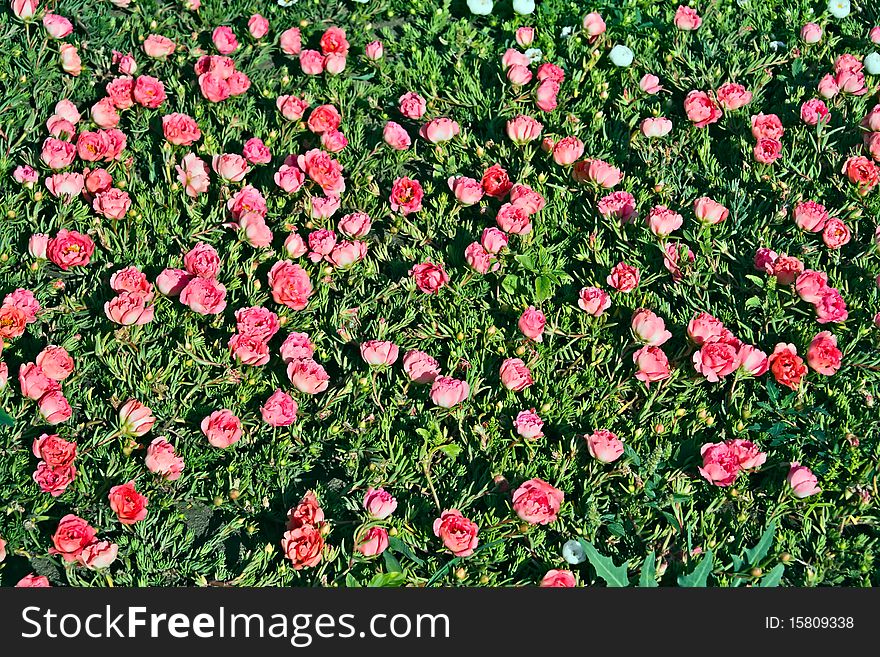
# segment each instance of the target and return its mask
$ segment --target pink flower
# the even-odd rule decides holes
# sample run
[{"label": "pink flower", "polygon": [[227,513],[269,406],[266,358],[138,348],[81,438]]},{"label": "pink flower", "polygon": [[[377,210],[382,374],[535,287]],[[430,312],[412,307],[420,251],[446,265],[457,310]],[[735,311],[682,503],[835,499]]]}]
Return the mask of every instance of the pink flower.
[{"label": "pink flower", "polygon": [[560,84],[552,79],[545,79],[535,88],[535,103],[539,110],[546,112],[552,112],[558,105],[558,95],[560,88]]},{"label": "pink flower", "polygon": [[269,273],[269,283],[274,301],[296,310],[304,310],[313,291],[312,285],[307,272],[300,266],[292,263],[288,260],[276,262]]},{"label": "pink flower", "polygon": [[824,123],[828,123],[830,119],[830,113],[825,103],[819,99],[810,99],[801,105],[800,115],[803,122],[808,125],[815,126],[820,122]]},{"label": "pink flower", "polygon": [[480,182],[472,178],[461,176],[454,176],[447,179],[447,184],[458,202],[464,206],[469,206],[478,203],[483,197],[484,191]]},{"label": "pink flower", "polygon": [[213,279],[194,277],[183,289],[180,294],[180,301],[192,310],[202,315],[222,313],[226,306],[226,289],[224,285]]},{"label": "pink flower", "polygon": [[[65,17],[51,13],[45,13],[42,20],[44,28],[49,36],[55,39],[62,39],[71,34],[73,30],[73,24]],[[17,3],[13,2],[13,6]],[[25,3],[19,3],[23,5]]]},{"label": "pink flower", "polygon": [[434,521],[433,528],[434,534],[442,540],[446,548],[450,550],[456,557],[466,557],[473,553],[478,544],[477,534],[479,530],[477,525],[462,515],[460,511],[453,509],[443,511],[440,517]]},{"label": "pink flower", "polygon": [[480,243],[487,252],[491,254],[496,254],[507,247],[509,239],[505,233],[498,229],[493,227],[488,227],[482,232]]},{"label": "pink flower", "polygon": [[542,430],[544,423],[540,417],[535,413],[535,409],[519,411],[514,421],[514,426],[518,434],[527,440],[534,440],[543,436]]},{"label": "pink flower", "polygon": [[294,360],[313,357],[315,348],[310,339],[309,335],[305,333],[293,332],[285,339],[280,348],[280,353],[285,364],[288,364]]},{"label": "pink flower", "polygon": [[693,8],[685,6],[679,5],[676,11],[674,19],[674,23],[677,28],[684,31],[690,31],[698,29],[702,23],[702,19]]},{"label": "pink flower", "polygon": [[303,73],[307,75],[320,75],[324,71],[326,59],[319,51],[308,49],[302,49],[299,54],[300,65]]},{"label": "pink flower", "polygon": [[360,352],[363,359],[368,365],[375,366],[388,366],[393,364],[397,360],[399,352],[398,346],[388,341],[374,340],[370,340],[360,344]]},{"label": "pink flower", "polygon": [[842,172],[846,174],[851,183],[857,186],[860,195],[865,195],[875,186],[880,182],[880,171],[874,163],[869,159],[863,156],[855,156],[846,160]]},{"label": "pink flower", "polygon": [[296,56],[300,54],[301,48],[301,33],[300,29],[296,27],[292,27],[282,32],[279,39],[281,50],[286,54],[292,56]]},{"label": "pink flower", "polygon": [[585,148],[584,143],[575,137],[571,136],[558,140],[553,147],[552,155],[555,162],[559,165],[566,166],[572,164],[582,156]]},{"label": "pink flower", "polygon": [[631,322],[632,331],[638,340],[647,345],[658,346],[662,345],[672,337],[671,333],[665,328],[664,320],[648,309],[640,309],[633,314]]},{"label": "pink flower", "polygon": [[41,160],[49,167],[56,170],[65,168],[73,162],[77,152],[76,147],[67,141],[50,137],[43,142],[41,154]]},{"label": "pink flower", "polygon": [[118,545],[109,541],[102,540],[93,542],[85,547],[77,558],[78,562],[90,570],[97,570],[108,568],[116,559],[118,555]]},{"label": "pink flower", "polygon": [[423,125],[419,132],[420,136],[424,139],[432,143],[442,143],[450,140],[459,134],[460,128],[458,123],[448,118],[437,118]]},{"label": "pink flower", "polygon": [[777,280],[782,285],[788,285],[792,284],[804,269],[802,261],[795,257],[782,254],[775,259],[770,267],[770,272]]},{"label": "pink flower", "polygon": [[738,349],[737,358],[740,364],[739,369],[744,372],[753,376],[760,376],[767,372],[769,368],[769,362],[766,353],[751,345],[744,344]]},{"label": "pink flower", "polygon": [[16,167],[13,174],[14,179],[19,183],[29,188],[32,188],[34,184],[39,180],[39,174],[33,168],[28,165],[21,165]]},{"label": "pink flower", "polygon": [[679,214],[663,205],[658,205],[651,209],[648,216],[647,221],[649,228],[653,234],[659,237],[666,237],[672,232],[680,228],[683,222],[683,217]]},{"label": "pink flower", "polygon": [[71,464],[56,466],[51,465],[41,460],[32,476],[35,483],[39,485],[41,492],[48,493],[53,497],[57,497],[63,494],[68,486],[73,482],[77,472],[75,466]]},{"label": "pink flower", "polygon": [[797,204],[793,210],[792,215],[796,224],[803,230],[814,232],[818,232],[823,229],[829,218],[828,212],[822,204],[812,201],[805,201]]},{"label": "pink flower", "polygon": [[811,44],[817,43],[821,40],[823,32],[821,27],[818,24],[810,22],[812,23],[807,23],[801,28],[800,35],[801,39],[806,43]]},{"label": "pink flower", "polygon": [[214,155],[212,159],[212,169],[224,180],[234,182],[240,182],[249,170],[249,167],[246,159],[238,154],[223,154],[221,155]]},{"label": "pink flower", "polygon": [[131,206],[131,201],[128,193],[117,188],[110,188],[109,190],[97,194],[93,202],[93,209],[106,218],[118,220],[124,218]]},{"label": "pink flower", "polygon": [[583,436],[586,440],[589,452],[592,457],[603,463],[612,463],[621,457],[624,452],[624,447],[622,442],[617,435],[610,431],[605,429],[594,430],[592,434]]},{"label": "pink flower", "polygon": [[115,105],[110,97],[104,97],[91,107],[90,114],[92,120],[101,128],[106,129],[116,127],[121,119]]},{"label": "pink flower", "polygon": [[606,28],[606,25],[600,14],[596,12],[590,12],[584,16],[582,23],[582,27],[589,37],[593,38],[598,36],[605,32]]},{"label": "pink flower", "polygon": [[269,21],[264,17],[258,13],[250,17],[247,24],[249,32],[254,39],[261,39],[269,32]]},{"label": "pink flower", "polygon": [[437,376],[434,380],[430,391],[430,395],[433,402],[438,406],[445,408],[451,408],[462,402],[468,398],[470,391],[469,386],[467,382],[444,376]]},{"label": "pink flower", "polygon": [[185,189],[186,194],[191,197],[196,197],[198,194],[207,192],[209,187],[209,175],[207,167],[204,162],[192,153],[188,153],[183,159],[180,165],[175,166],[178,174],[178,179]]},{"label": "pink flower", "polygon": [[376,556],[382,553],[388,548],[389,542],[388,532],[385,528],[377,526],[372,526],[356,538],[356,548],[363,556],[368,557]]},{"label": "pink flower", "polygon": [[544,587],[572,588],[576,586],[576,578],[570,571],[564,570],[551,569],[543,577],[539,586]]},{"label": "pink flower", "polygon": [[123,292],[105,303],[104,308],[106,317],[116,323],[126,326],[147,324],[153,320],[155,309],[144,294],[136,292]]},{"label": "pink flower", "polygon": [[847,244],[851,239],[851,232],[847,225],[841,220],[837,218],[830,218],[823,229],[822,236],[823,241],[828,249],[838,249]]},{"label": "pink flower", "polygon": [[837,345],[837,340],[835,336],[827,331],[822,331],[815,336],[809,346],[807,353],[807,362],[811,369],[826,376],[830,376],[837,372],[841,365],[842,354]]},{"label": "pink flower", "polygon": [[809,303],[816,303],[821,297],[823,292],[828,286],[828,277],[824,272],[807,269],[796,279],[795,288],[800,298]]},{"label": "pink flower", "polygon": [[579,294],[578,306],[585,312],[596,317],[601,315],[611,306],[611,299],[607,292],[598,287],[586,287],[581,290]]},{"label": "pink flower", "polygon": [[516,207],[520,208],[528,215],[532,215],[542,210],[546,206],[546,201],[542,195],[535,191],[530,186],[523,184],[515,184],[510,191],[510,203]]},{"label": "pink flower", "polygon": [[[15,586],[18,588],[46,588],[51,586],[47,577],[43,576],[38,576],[35,574],[31,573],[22,578]],[[35,4],[35,0],[19,0],[25,3],[32,2]]]},{"label": "pink flower", "polygon": [[409,274],[414,280],[418,289],[427,294],[432,294],[436,293],[449,282],[449,277],[442,265],[437,265],[431,262],[425,262],[415,265],[410,269]]},{"label": "pink flower", "polygon": [[159,108],[166,98],[166,95],[163,83],[159,79],[149,76],[140,76],[136,78],[132,92],[132,98],[136,102],[144,107],[154,109]]},{"label": "pink flower", "polygon": [[431,383],[439,376],[440,372],[439,364],[435,359],[425,352],[417,350],[411,350],[406,352],[402,361],[404,370],[406,374],[413,382],[421,384]]},{"label": "pink flower", "polygon": [[635,199],[629,192],[621,191],[610,193],[598,201],[597,208],[602,215],[607,218],[616,218],[625,223],[632,221],[636,215]]},{"label": "pink flower", "polygon": [[531,372],[522,359],[516,358],[509,358],[504,360],[500,368],[499,374],[502,385],[509,390],[517,392],[521,391],[530,386],[534,383]]},{"label": "pink flower", "polygon": [[531,82],[533,76],[527,66],[519,65],[514,65],[507,69],[506,75],[509,82],[516,87],[521,87]]},{"label": "pink flower", "polygon": [[191,274],[184,270],[171,268],[166,268],[157,276],[156,285],[160,292],[167,296],[178,296],[192,278]]},{"label": "pink flower", "polygon": [[[342,176],[342,166],[325,152],[318,149],[312,149],[297,157],[296,163],[314,182],[320,186],[325,195],[339,195],[345,191],[345,182]],[[418,198],[419,204],[421,200],[421,194]],[[420,185],[417,190],[421,192]]]},{"label": "pink flower", "polygon": [[529,213],[523,207],[510,203],[506,203],[501,206],[496,215],[496,222],[502,231],[512,234],[527,235],[532,229]]},{"label": "pink flower", "polygon": [[300,189],[305,181],[305,175],[298,167],[285,164],[284,163],[274,175],[274,180],[277,186],[288,193],[294,193]]},{"label": "pink flower", "polygon": [[335,153],[344,150],[348,144],[348,140],[342,132],[337,130],[321,133],[321,139],[320,139],[322,147],[331,152]]},{"label": "pink flower", "polygon": [[156,419],[150,408],[139,401],[134,399],[129,399],[126,403],[121,406],[118,411],[120,431],[126,435],[134,437],[139,437],[144,435],[150,431],[155,423]]},{"label": "pink flower", "polygon": [[344,29],[334,26],[330,26],[323,34],[320,40],[320,46],[324,55],[329,55],[333,54],[345,56],[348,53],[350,45],[346,37],[346,33]]},{"label": "pink flower", "polygon": [[660,347],[652,346],[647,345],[641,348],[633,354],[633,361],[636,365],[638,369],[635,377],[649,386],[650,383],[667,379],[670,375],[670,370],[668,360],[665,354]]},{"label": "pink flower", "polygon": [[251,335],[234,334],[228,342],[228,346],[233,357],[239,361],[242,365],[257,366],[265,365],[269,360],[269,353],[268,344],[263,340],[258,337]]},{"label": "pink flower", "polygon": [[694,90],[688,93],[684,102],[684,108],[688,119],[694,123],[696,127],[702,128],[716,122],[721,118],[722,114],[721,110],[712,98],[706,92]]},{"label": "pink flower", "polygon": [[718,102],[723,109],[730,111],[736,110],[750,103],[752,99],[752,93],[747,90],[744,86],[734,83],[725,83],[717,90],[716,95]]},{"label": "pink flower", "polygon": [[524,48],[528,48],[533,42],[535,34],[535,28],[523,26],[517,29],[515,35],[515,39],[520,47]]},{"label": "pink flower", "polygon": [[227,26],[217,26],[212,33],[212,40],[218,51],[223,55],[228,55],[235,51],[238,47],[238,42],[231,28]]},{"label": "pink flower", "polygon": [[363,502],[363,507],[371,517],[379,520],[383,520],[389,517],[396,509],[398,504],[395,498],[389,493],[382,488],[374,489],[370,487],[365,494]]},{"label": "pink flower", "polygon": [[164,59],[175,51],[177,45],[170,39],[161,35],[151,34],[145,40],[143,44],[143,49],[147,56],[158,59]]},{"label": "pink flower", "polygon": [[668,242],[664,249],[664,267],[671,273],[673,281],[677,283],[683,279],[683,275],[679,266],[679,263],[682,258],[688,263],[692,263],[696,260],[694,254],[687,245],[679,242]]},{"label": "pink flower", "polygon": [[361,238],[365,237],[369,234],[372,224],[370,217],[364,212],[355,212],[343,216],[338,222],[337,227],[340,232],[349,237],[356,238]]},{"label": "pink flower", "polygon": [[137,492],[133,480],[121,485],[111,487],[108,497],[111,510],[117,515],[117,519],[124,525],[131,525],[146,518],[147,514],[148,499],[143,495]]},{"label": "pink flower", "polygon": [[47,248],[48,259],[65,271],[73,267],[87,265],[96,245],[87,235],[61,228],[55,236],[48,241]]},{"label": "pink flower", "polygon": [[777,160],[781,155],[782,143],[775,139],[765,138],[760,138],[753,150],[754,157],[757,162],[765,164],[771,164]]},{"label": "pink flower", "polygon": [[722,378],[739,368],[738,352],[737,348],[727,342],[705,342],[701,348],[694,353],[692,358],[696,370],[707,378],[711,382],[717,382]]},{"label": "pink flower", "polygon": [[492,256],[482,246],[479,242],[472,242],[465,250],[465,259],[469,266],[477,272],[481,274],[488,274],[492,265]]},{"label": "pink flower", "polygon": [[297,418],[298,406],[297,402],[288,394],[277,388],[273,393],[260,408],[261,415],[264,422],[274,427],[278,427],[289,426],[295,422]]},{"label": "pink flower", "polygon": [[212,413],[203,419],[200,426],[202,431],[205,435],[212,446],[224,449],[239,441],[242,435],[242,426],[240,420],[229,409],[221,409]]},{"label": "pink flower", "polygon": [[786,478],[787,482],[791,488],[796,498],[801,499],[820,493],[821,489],[818,484],[817,478],[810,469],[795,461],[790,464],[790,469]]},{"label": "pink flower", "polygon": [[261,139],[255,137],[247,140],[243,147],[243,157],[251,164],[268,164],[271,160],[271,153],[266,145]]},{"label": "pink flower", "polygon": [[84,186],[84,178],[82,174],[78,173],[53,174],[44,180],[47,188],[52,195],[56,197],[67,197],[68,200],[79,195],[82,191]]},{"label": "pink flower", "polygon": [[518,322],[518,328],[526,337],[538,342],[542,342],[542,334],[546,323],[546,319],[544,313],[534,308],[534,306],[529,306],[521,315]]},{"label": "pink flower", "polygon": [[659,78],[652,74],[645,74],[640,80],[639,85],[640,89],[645,93],[652,95],[659,93],[663,88],[659,83]]},{"label": "pink flower", "polygon": [[396,150],[407,150],[411,145],[411,139],[409,135],[403,127],[394,121],[388,121],[383,130],[383,139],[387,145]]},{"label": "pink flower", "polygon": [[714,200],[708,197],[700,197],[694,201],[694,212],[698,220],[706,224],[713,225],[723,222],[729,216],[729,211],[726,207]]},{"label": "pink flower", "polygon": [[837,323],[845,321],[848,316],[847,306],[841,294],[836,288],[826,287],[819,292],[819,299],[814,302],[814,309],[819,323],[823,324],[832,322]]},{"label": "pink flower", "polygon": [[70,44],[66,43],[62,43],[59,48],[61,57],[61,66],[63,71],[74,77],[79,76],[82,70],[82,63],[77,48]]},{"label": "pink flower", "polygon": [[531,524],[547,525],[555,521],[564,498],[564,493],[540,478],[534,478],[525,482],[514,491],[512,498],[512,507],[520,519]]},{"label": "pink flower", "polygon": [[572,171],[573,178],[579,182],[584,182],[588,180],[604,188],[611,188],[620,183],[623,177],[623,173],[617,168],[601,160],[595,159],[588,159],[576,164]]},{"label": "pink flower", "polygon": [[149,471],[160,476],[169,481],[174,481],[179,479],[185,466],[184,459],[176,454],[173,445],[163,438],[155,438],[148,447],[145,460],[145,465]]},{"label": "pink flower", "polygon": [[606,281],[608,285],[621,292],[628,293],[635,289],[638,285],[640,278],[640,273],[637,268],[622,262],[616,265],[611,271]]},{"label": "pink flower", "polygon": [[36,15],[39,3],[39,0],[14,0],[10,3],[13,14],[19,19],[28,22]]},{"label": "pink flower", "polygon": [[313,109],[307,122],[307,127],[314,133],[319,134],[325,132],[337,130],[340,127],[342,119],[340,114],[336,108],[332,105],[321,105]]},{"label": "pink flower", "polygon": [[291,360],[287,368],[288,378],[297,390],[306,394],[316,394],[325,391],[329,384],[329,376],[321,365],[310,358]]},{"label": "pink flower", "polygon": [[52,390],[44,394],[38,401],[38,409],[40,414],[47,423],[53,425],[64,422],[70,418],[72,414],[72,409],[69,403],[60,390]]},{"label": "pink flower", "polygon": [[414,120],[418,120],[423,116],[426,110],[426,100],[418,94],[414,92],[408,92],[399,97],[399,110],[404,117]]},{"label": "pink flower", "polygon": [[24,313],[25,322],[29,324],[36,321],[37,315],[41,308],[40,304],[33,293],[28,289],[18,288],[3,297],[3,307],[13,306]]},{"label": "pink flower", "polygon": [[514,119],[507,121],[506,130],[508,137],[516,144],[521,146],[534,140],[539,138],[544,126],[534,118],[526,115],[518,115]]},{"label": "pink flower", "polygon": [[365,45],[365,57],[370,61],[378,61],[382,59],[384,55],[384,48],[381,41],[372,41]]},{"label": "pink flower", "polygon": [[301,119],[308,107],[308,103],[302,98],[290,95],[282,95],[277,98],[276,102],[276,106],[278,110],[287,121],[297,121]]},{"label": "pink flower", "polygon": [[95,542],[97,531],[83,519],[73,514],[68,514],[62,517],[52,538],[53,547],[49,548],[49,554],[62,556],[63,560],[68,563],[76,560],[85,547]]},{"label": "pink flower", "polygon": [[17,338],[24,334],[27,322],[27,317],[25,311],[15,306],[5,305],[0,310],[0,339],[5,338]]},{"label": "pink flower", "polygon": [[826,99],[832,99],[841,91],[835,80],[834,76],[827,74],[820,81],[817,90],[822,97]]},{"label": "pink flower", "polygon": [[56,381],[62,381],[72,374],[74,370],[74,363],[73,359],[63,347],[54,345],[48,345],[36,356],[35,363],[46,376]]},{"label": "pink flower", "polygon": [[733,484],[741,469],[740,461],[737,451],[733,449],[729,441],[718,443],[707,443],[702,446],[701,453],[703,465],[697,469],[705,479],[714,485],[724,487]]},{"label": "pink flower", "polygon": [[644,118],[640,124],[640,130],[645,137],[652,138],[658,138],[667,135],[672,129],[672,122],[668,119],[664,117]]}]

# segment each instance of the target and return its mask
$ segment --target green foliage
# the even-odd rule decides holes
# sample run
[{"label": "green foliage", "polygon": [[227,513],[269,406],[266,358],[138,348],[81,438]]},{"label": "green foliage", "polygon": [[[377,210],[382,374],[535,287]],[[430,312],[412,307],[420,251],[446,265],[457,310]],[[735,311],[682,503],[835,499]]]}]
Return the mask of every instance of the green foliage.
[{"label": "green foliage", "polygon": [[[696,33],[679,32],[671,23],[677,3],[630,0],[593,2],[609,29],[593,42],[579,29],[584,2],[544,0],[530,18],[517,16],[501,1],[492,17],[472,17],[463,2],[407,0],[275,3],[205,0],[196,14],[169,0],[135,0],[127,11],[106,2],[57,0],[52,11],[72,17],[84,72],[76,79],[60,71],[58,42],[46,38],[39,22],[24,26],[3,6],[0,33],[0,296],[21,287],[35,292],[43,311],[22,337],[7,341],[1,356],[11,380],[0,392],[0,534],[8,543],[0,584],[7,587],[32,571],[69,586],[516,586],[537,584],[549,569],[571,569],[581,585],[630,585],[628,567],[639,568],[639,586],[879,586],[877,485],[880,456],[880,333],[871,323],[880,306],[880,255],[872,238],[880,211],[880,193],[859,195],[840,172],[846,157],[863,152],[860,122],[877,100],[878,76],[867,75],[868,94],[835,97],[828,126],[810,127],[799,121],[799,110],[841,53],[870,53],[867,31],[880,17],[869,2],[841,22],[819,13],[825,2],[694,2],[705,21]],[[349,145],[339,156],[348,183],[338,216],[360,209],[373,218],[366,261],[343,272],[301,260],[316,288],[307,308],[296,313],[272,301],[266,278],[289,232],[335,227],[336,219],[310,219],[306,192],[280,195],[271,178],[283,158],[319,145],[309,130],[280,119],[274,100],[284,93],[339,107]],[[120,126],[129,137],[123,161],[106,164],[116,184],[132,194],[132,212],[119,222],[99,218],[84,198],[61,203],[46,191],[40,149],[56,101],[69,97],[87,115],[115,74],[112,52],[134,53],[142,73],[163,79],[169,97],[159,111],[136,107],[123,111]],[[831,378],[811,371],[796,392],[763,378],[732,375],[714,384],[694,372],[686,325],[699,310],[714,314],[740,339],[771,353],[778,342],[794,344],[802,356],[818,331],[831,330],[843,351],[843,367]],[[156,320],[145,326],[119,328],[103,315],[112,272],[133,264],[154,278],[200,240],[218,247],[229,307],[218,317],[198,316],[174,299],[156,295]],[[33,440],[50,429],[19,391],[16,372],[48,344],[64,345],[77,363],[63,387],[75,414],[50,430],[78,443],[77,478],[64,494],[54,499],[34,484]],[[495,162],[548,199],[529,235],[512,238],[495,271],[481,277],[467,268],[463,250],[494,222],[495,200],[460,209],[447,190],[450,175],[479,176]],[[247,174],[267,198],[272,247],[256,250],[229,230],[226,202],[238,187],[212,178],[210,192],[192,200],[181,188],[174,168],[189,149],[208,162],[215,153],[237,153],[253,135],[266,141],[274,161]],[[627,226],[604,218],[595,207],[607,191],[576,183],[535,144],[517,148],[505,134],[506,121],[521,113],[535,115],[553,140],[572,134],[586,143],[585,157],[603,158],[626,173],[618,188],[634,194],[640,218]],[[307,331],[331,377],[328,391],[298,398],[299,418],[292,427],[272,428],[261,421],[260,406],[276,388],[292,390],[277,348],[291,331]],[[445,374],[469,381],[471,397],[453,410],[438,409],[399,369],[369,370],[357,346],[368,339],[385,339],[435,356]],[[821,326],[793,289],[752,268],[759,246],[799,257],[807,268],[825,272],[847,301],[849,320]],[[536,26],[536,48],[567,72],[555,112],[538,113],[530,91],[510,87],[500,61],[518,25]],[[218,24],[232,25],[242,46],[231,56],[253,83],[248,93],[216,104],[203,100],[192,68],[201,53],[215,53],[209,33]],[[295,571],[279,550],[289,508],[315,489],[330,528],[321,565]],[[76,512],[119,547],[119,560],[106,572],[91,572],[47,553],[59,520]],[[341,76],[308,76],[276,45],[281,30],[299,25],[310,48],[331,23],[345,28],[353,49]],[[633,377],[631,315],[643,306],[662,316],[674,337],[663,347],[674,367],[671,379],[647,387]],[[265,304],[284,322],[264,367],[241,366],[228,355],[235,308]],[[722,489],[699,476],[701,445],[736,438],[751,440],[769,455],[763,467]],[[88,232],[98,245],[89,267],[66,271],[28,255],[28,237],[64,228]],[[703,130],[690,126],[681,106],[690,89],[714,90],[731,79],[753,91],[753,103]],[[511,491],[536,476],[566,492],[557,521],[543,527],[522,523],[511,509]],[[363,558],[353,546],[368,521],[361,502],[368,486],[394,493],[399,507],[386,521],[390,547],[383,557]],[[793,224],[790,208],[806,198],[820,201],[853,230],[852,242],[835,251]],[[605,284],[610,269],[621,260],[640,268],[642,282],[596,319],[576,306],[581,287]],[[397,98],[411,89],[427,98],[427,118],[448,116],[461,124],[461,135],[445,145],[428,145],[397,109]],[[444,509],[458,509],[479,524],[479,545],[471,557],[453,557],[432,529]],[[752,160],[751,114],[777,112],[785,126],[784,157],[771,167]],[[150,500],[147,520],[122,527],[106,502],[110,487],[131,480]],[[198,426],[218,408],[232,409],[244,422],[243,440],[226,450],[211,448]],[[182,478],[170,483],[144,467],[144,450],[156,436],[168,439],[187,462]],[[150,434],[131,442],[117,436],[117,408],[129,397],[145,402],[159,419]],[[394,178],[414,176],[425,186],[424,211],[406,218],[390,211],[388,197]],[[183,111],[197,120],[204,136],[192,147],[172,147],[162,137],[161,116]],[[452,281],[436,295],[419,294],[406,272],[426,259],[444,263]],[[624,439],[624,456],[608,466],[590,457],[583,436],[603,427]],[[514,355],[529,363],[536,384],[516,394],[499,385],[499,365]],[[660,203],[683,214],[683,228],[661,242],[643,224],[650,208]],[[811,467],[823,493],[798,501],[784,480],[793,460]],[[706,194],[731,209],[727,221],[704,228],[693,217],[693,200]],[[523,339],[516,321],[529,305],[548,316],[542,343]],[[533,408],[544,419],[543,437],[524,441],[512,427],[518,411]],[[401,122],[415,139],[406,153],[384,147],[381,134],[388,119]],[[147,59],[141,45],[148,34],[163,34],[180,45],[165,61]],[[645,140],[637,129],[642,118],[663,115],[676,127],[665,139]],[[680,282],[663,266],[666,245],[694,252],[693,265],[682,257]],[[246,18],[257,9],[271,21],[270,35],[260,42],[247,36]],[[613,67],[606,54],[618,42],[637,52],[632,68]],[[580,539],[589,563],[570,567],[561,556],[562,544]],[[803,45],[796,33],[810,19],[823,23],[825,36],[819,44]],[[31,190],[11,179],[20,163],[36,167],[42,180]],[[361,56],[366,42],[382,39],[387,57],[373,65]],[[665,91],[652,97],[639,91],[644,73],[657,74]]]}]

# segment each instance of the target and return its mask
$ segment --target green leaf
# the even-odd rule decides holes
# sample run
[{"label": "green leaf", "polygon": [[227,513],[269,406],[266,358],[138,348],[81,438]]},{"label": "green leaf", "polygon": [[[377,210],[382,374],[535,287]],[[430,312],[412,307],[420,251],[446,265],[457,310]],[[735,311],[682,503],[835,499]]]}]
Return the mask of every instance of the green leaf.
[{"label": "green leaf", "polygon": [[524,254],[519,254],[515,256],[515,260],[521,265],[525,268],[529,270],[534,270],[535,266],[534,262],[531,256]]},{"label": "green leaf", "polygon": [[745,550],[745,554],[747,563],[752,566],[756,566],[767,554],[774,541],[776,529],[775,521],[769,524],[762,535],[758,543],[753,548]]},{"label": "green leaf", "polygon": [[519,282],[519,280],[517,276],[509,274],[502,279],[501,284],[502,289],[509,294],[513,295],[516,294],[517,289]]},{"label": "green leaf", "polygon": [[785,570],[785,565],[779,562],[773,569],[763,576],[760,582],[760,587],[777,587],[781,580]]},{"label": "green leaf", "polygon": [[373,588],[382,587],[397,587],[402,585],[406,580],[405,575],[401,572],[391,572],[387,573],[380,573],[374,576],[366,586]]},{"label": "green leaf", "polygon": [[348,573],[345,578],[345,584],[347,588],[359,588],[361,585],[354,576],[350,573]]},{"label": "green leaf", "polygon": [[548,276],[540,275],[535,282],[535,287],[536,299],[539,303],[544,301],[553,295],[553,285],[551,280]]},{"label": "green leaf", "polygon": [[14,426],[14,419],[4,411],[0,408],[0,425],[4,426],[8,426],[10,427]]},{"label": "green leaf", "polygon": [[408,545],[407,545],[400,539],[396,537],[389,537],[389,549],[393,550],[393,551],[403,555],[418,565],[423,565],[424,561],[417,556]]},{"label": "green leaf", "polygon": [[639,582],[639,587],[650,587],[648,588],[659,587],[656,578],[655,554],[652,550],[646,557],[643,563],[641,570]]},{"label": "green leaf", "polygon": [[386,570],[390,573],[399,573],[403,571],[399,562],[390,551],[386,549],[382,554],[385,562]]},{"label": "green leaf", "polygon": [[437,449],[451,459],[455,460],[462,450],[461,446],[454,443],[449,444],[440,446]]},{"label": "green leaf", "polygon": [[679,586],[684,587],[706,587],[708,577],[712,570],[714,558],[712,550],[708,550],[705,554],[703,558],[693,571],[688,576],[679,576],[677,581]]},{"label": "green leaf", "polygon": [[626,564],[620,566],[616,566],[611,558],[604,556],[597,550],[593,544],[580,538],[579,542],[583,548],[589,561],[596,571],[597,575],[603,579],[609,587],[625,587],[629,586]]}]

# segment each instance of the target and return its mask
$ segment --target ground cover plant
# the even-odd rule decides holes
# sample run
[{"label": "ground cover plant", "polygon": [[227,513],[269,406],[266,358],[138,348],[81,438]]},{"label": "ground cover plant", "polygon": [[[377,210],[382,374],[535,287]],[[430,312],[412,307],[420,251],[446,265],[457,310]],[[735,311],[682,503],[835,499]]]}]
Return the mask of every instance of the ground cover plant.
[{"label": "ground cover plant", "polygon": [[868,2],[668,2],[310,1],[11,0],[0,19],[0,360],[0,584],[5,586],[212,585],[235,586],[674,586],[877,585],[880,340],[880,242],[877,162],[880,158],[880,14]]}]

